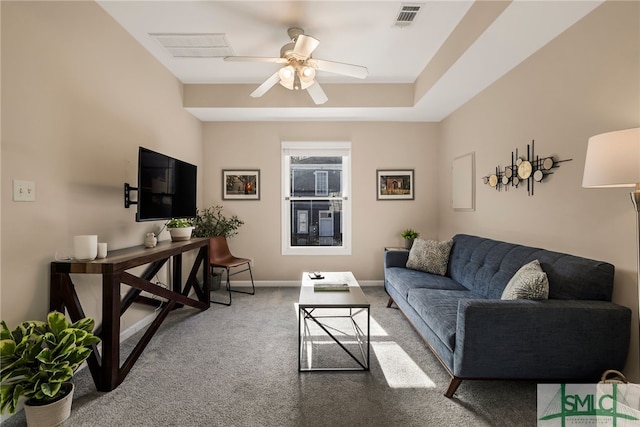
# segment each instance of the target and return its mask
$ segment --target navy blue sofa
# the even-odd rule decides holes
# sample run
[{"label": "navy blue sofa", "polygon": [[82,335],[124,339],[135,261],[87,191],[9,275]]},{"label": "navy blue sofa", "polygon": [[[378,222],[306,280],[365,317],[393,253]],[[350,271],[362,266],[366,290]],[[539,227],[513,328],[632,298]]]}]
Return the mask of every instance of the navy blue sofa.
[{"label": "navy blue sofa", "polygon": [[[454,237],[445,277],[406,268],[409,251],[385,251],[384,267],[385,289],[390,297],[388,307],[395,303],[422,337],[453,379],[444,395],[451,398],[463,379],[519,379],[560,382],[579,382],[596,381],[606,369],[623,370],[630,341],[631,309],[611,302],[613,286],[614,266],[608,263],[550,251],[473,236],[460,234]],[[501,300],[503,289],[519,268],[535,259],[539,261],[549,280],[549,300]]]}]

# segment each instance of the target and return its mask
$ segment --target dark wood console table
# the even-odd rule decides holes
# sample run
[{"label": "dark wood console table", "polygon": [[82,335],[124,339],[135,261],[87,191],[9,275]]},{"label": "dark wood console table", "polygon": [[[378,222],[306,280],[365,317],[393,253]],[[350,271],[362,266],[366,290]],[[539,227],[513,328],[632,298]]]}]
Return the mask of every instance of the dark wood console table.
[{"label": "dark wood console table", "polygon": [[[102,321],[98,325],[95,333],[102,338],[102,353],[95,345],[88,363],[95,385],[99,391],[110,391],[116,388],[124,379],[170,311],[184,305],[203,310],[210,308],[209,288],[209,238],[193,238],[187,241],[171,242],[161,242],[154,248],[146,248],[142,246],[110,251],[107,258],[86,262],[51,262],[50,297],[50,309],[62,312],[66,309],[72,321],[86,317],[69,274],[102,274]],[[139,295],[143,291],[156,295],[166,300],[158,314],[122,365],[120,367],[120,317],[135,302],[147,302],[151,299]],[[173,261],[172,289],[167,289],[152,283],[150,281],[171,257]],[[182,286],[182,254],[192,250],[199,250],[186,283]],[[148,264],[140,278],[131,274],[126,270]],[[121,283],[132,287],[121,299]],[[198,284],[197,274],[201,265],[203,273],[203,285]],[[188,296],[192,289],[196,292],[197,300]],[[156,306],[159,301],[153,300]]]}]

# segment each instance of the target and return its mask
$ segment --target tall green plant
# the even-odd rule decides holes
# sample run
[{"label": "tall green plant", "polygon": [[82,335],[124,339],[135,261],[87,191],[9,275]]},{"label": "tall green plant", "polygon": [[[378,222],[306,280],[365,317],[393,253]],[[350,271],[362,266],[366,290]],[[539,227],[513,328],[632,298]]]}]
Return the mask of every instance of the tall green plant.
[{"label": "tall green plant", "polygon": [[0,342],[0,412],[14,413],[20,396],[45,403],[55,401],[64,395],[61,385],[71,379],[78,368],[91,354],[91,345],[99,343],[100,339],[92,333],[95,324],[93,319],[85,318],[70,325],[63,313],[53,311],[48,314],[47,322],[37,321],[25,321],[11,332],[5,322],[1,321]]},{"label": "tall green plant", "polygon": [[204,209],[197,209],[196,217],[191,220],[194,227],[193,235],[196,237],[206,237],[223,236],[227,238],[233,237],[238,233],[238,229],[245,223],[235,215],[228,218],[222,212],[223,206],[217,205]]}]

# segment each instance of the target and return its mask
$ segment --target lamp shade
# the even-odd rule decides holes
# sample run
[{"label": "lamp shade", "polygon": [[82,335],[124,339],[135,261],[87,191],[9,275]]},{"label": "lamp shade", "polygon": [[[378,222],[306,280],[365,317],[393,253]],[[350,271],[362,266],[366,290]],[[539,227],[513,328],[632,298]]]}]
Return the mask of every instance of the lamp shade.
[{"label": "lamp shade", "polygon": [[589,138],[585,163],[582,187],[589,188],[634,187],[640,183],[640,128],[636,128],[600,134]]}]

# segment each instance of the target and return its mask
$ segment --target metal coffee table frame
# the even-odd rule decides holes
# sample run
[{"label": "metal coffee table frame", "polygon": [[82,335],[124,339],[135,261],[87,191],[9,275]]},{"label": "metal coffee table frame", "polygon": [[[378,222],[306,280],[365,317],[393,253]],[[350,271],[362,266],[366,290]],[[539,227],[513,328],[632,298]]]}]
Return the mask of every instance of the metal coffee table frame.
[{"label": "metal coffee table frame", "polygon": [[[329,281],[339,281],[343,278],[349,284],[350,292],[342,291],[314,292],[313,284],[318,282],[308,279],[308,273],[303,274],[302,286],[298,308],[298,368],[299,372],[320,371],[368,371],[370,364],[370,305],[352,274],[348,272],[341,272],[337,273],[323,273]],[[313,367],[312,362],[303,363],[306,346],[312,341],[309,327],[310,323],[316,325],[352,359],[358,365],[351,367]],[[342,319],[349,319],[357,345],[357,349],[351,351],[340,339],[333,326],[327,324],[325,319]],[[366,312],[367,324],[365,333],[354,317],[363,312]],[[346,314],[324,314],[328,309],[335,309]]]}]

